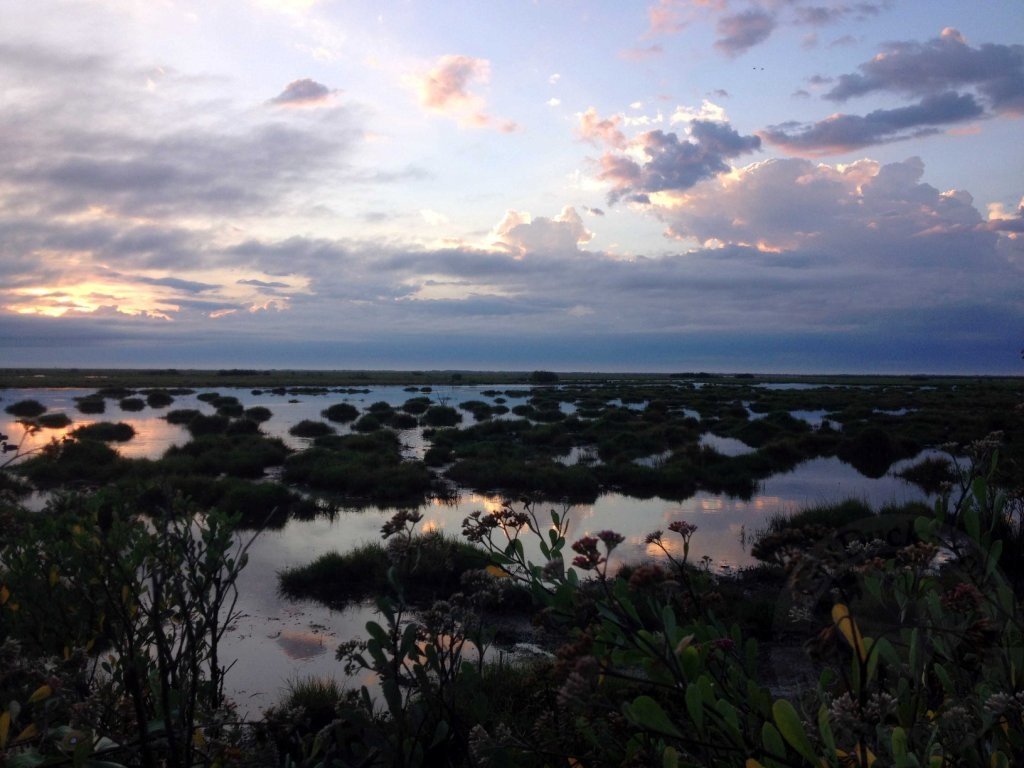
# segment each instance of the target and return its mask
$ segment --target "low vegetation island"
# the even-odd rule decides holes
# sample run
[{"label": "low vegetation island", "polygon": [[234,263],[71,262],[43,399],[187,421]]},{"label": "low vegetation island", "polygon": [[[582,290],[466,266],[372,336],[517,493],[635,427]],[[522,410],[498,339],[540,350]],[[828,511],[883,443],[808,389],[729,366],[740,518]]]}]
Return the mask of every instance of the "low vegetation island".
[{"label": "low vegetation island", "polygon": [[[1017,378],[901,376],[770,376],[692,372],[615,375],[553,372],[100,371],[0,370],[0,405],[4,412],[0,479],[0,765],[165,766],[745,766],[1010,766],[1024,763],[1024,380]],[[241,583],[263,584],[260,600],[337,609],[372,602],[376,613],[361,636],[335,639],[336,673],[330,678],[294,676],[254,713],[231,699],[231,637],[247,604]],[[758,516],[762,484],[814,465],[907,489],[905,498],[870,502],[854,485]],[[279,571],[245,583],[262,536],[281,543]],[[599,506],[651,501],[653,517],[596,524]],[[724,566],[708,554],[725,534],[743,545],[743,565]],[[728,500],[749,504],[752,524],[714,527]]]}]

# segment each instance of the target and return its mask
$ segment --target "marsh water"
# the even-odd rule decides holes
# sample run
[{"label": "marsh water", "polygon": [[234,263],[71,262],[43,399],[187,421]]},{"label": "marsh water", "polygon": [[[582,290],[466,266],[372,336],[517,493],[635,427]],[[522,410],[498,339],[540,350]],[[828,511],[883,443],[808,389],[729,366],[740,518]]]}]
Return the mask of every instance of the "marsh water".
[{"label": "marsh water", "polygon": [[[329,551],[342,551],[378,538],[381,525],[395,510],[376,507],[348,510],[343,507],[334,513],[311,520],[289,520],[281,529],[262,531],[251,544],[249,564],[240,578],[240,617],[223,643],[221,657],[238,659],[228,676],[228,689],[243,713],[255,715],[278,697],[288,681],[312,675],[344,676],[333,654],[340,641],[363,636],[365,623],[373,617],[372,607],[358,604],[336,611],[311,601],[288,601],[277,594],[277,573],[286,567],[302,565]],[[871,480],[834,457],[812,459],[762,481],[748,500],[702,491],[680,502],[656,498],[639,499],[612,493],[602,495],[592,504],[569,506],[569,540],[605,529],[620,531],[627,539],[616,553],[620,560],[633,561],[661,555],[644,544],[646,534],[680,518],[698,525],[689,557],[696,562],[709,557],[709,566],[724,573],[750,564],[749,539],[773,514],[794,512],[809,506],[852,498],[862,499],[873,507],[929,499],[918,487],[896,476],[900,469],[919,460],[920,456],[895,464],[884,476]],[[260,427],[265,434],[278,437],[295,450],[308,446],[312,440],[291,436],[287,430],[303,419],[319,420],[323,408],[345,401],[364,411],[371,403],[382,401],[396,407],[417,394],[454,407],[469,400],[494,401],[487,386],[433,387],[429,393],[376,385],[360,392],[296,393],[277,394],[232,388],[202,389],[177,397],[169,408],[124,411],[115,400],[107,400],[104,414],[88,415],[77,412],[75,399],[93,393],[85,389],[4,389],[0,407],[29,398],[40,401],[51,412],[64,412],[74,421],[70,427],[44,430],[25,436],[21,452],[34,450],[82,425],[98,421],[130,423],[136,434],[131,440],[113,445],[127,458],[157,458],[172,445],[184,445],[191,438],[185,427],[168,423],[163,416],[171,409],[215,410],[198,396],[207,391],[237,397],[244,407],[265,406],[274,414]],[[459,533],[462,519],[474,510],[495,508],[503,499],[464,491],[449,499],[425,504],[421,529]],[[706,432],[700,440],[725,456],[737,456],[754,450],[740,441]],[[406,458],[421,458],[429,445],[420,427],[399,432]],[[0,431],[18,442],[24,430],[13,417],[2,414]],[[594,453],[577,447],[561,460],[569,463],[598,461]],[[816,425],[824,419],[823,410],[791,413]],[[503,393],[509,406],[526,401]],[[41,508],[46,497],[36,495],[30,503]],[[469,412],[463,414],[463,427],[475,422]],[[348,433],[350,426],[336,425],[338,433]],[[563,403],[566,414],[576,409]]]}]

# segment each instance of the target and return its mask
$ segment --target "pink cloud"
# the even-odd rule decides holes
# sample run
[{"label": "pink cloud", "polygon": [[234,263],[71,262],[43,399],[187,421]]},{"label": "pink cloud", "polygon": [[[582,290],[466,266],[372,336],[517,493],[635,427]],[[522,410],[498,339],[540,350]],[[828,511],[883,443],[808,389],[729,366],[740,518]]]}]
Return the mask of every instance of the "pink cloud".
[{"label": "pink cloud", "polygon": [[579,123],[577,127],[577,133],[580,138],[594,144],[604,144],[619,149],[626,147],[626,138],[620,129],[623,119],[621,115],[614,115],[608,118],[601,119],[595,108],[590,107],[586,112],[579,114]]},{"label": "pink cloud", "polygon": [[485,99],[471,89],[475,85],[486,85],[490,79],[491,68],[489,60],[461,55],[444,55],[437,60],[434,67],[417,78],[415,82],[421,105],[432,112],[450,117],[458,121],[461,125],[478,128],[490,128],[505,133],[517,132],[521,128],[515,121],[493,116],[487,112]]}]

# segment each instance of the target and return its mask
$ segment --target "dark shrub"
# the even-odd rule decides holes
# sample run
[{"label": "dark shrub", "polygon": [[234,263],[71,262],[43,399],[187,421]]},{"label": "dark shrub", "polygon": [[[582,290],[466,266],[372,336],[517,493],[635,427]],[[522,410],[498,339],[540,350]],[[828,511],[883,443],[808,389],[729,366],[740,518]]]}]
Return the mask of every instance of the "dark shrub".
[{"label": "dark shrub", "polygon": [[246,418],[232,420],[225,431],[226,435],[259,434],[260,430],[259,424]]},{"label": "dark shrub", "polygon": [[43,414],[48,409],[41,403],[32,399],[17,402],[10,405],[5,408],[6,413],[21,418],[34,418]]},{"label": "dark shrub", "polygon": [[413,429],[418,426],[418,421],[414,415],[406,413],[394,412],[388,419],[387,423],[389,427],[400,430]]},{"label": "dark shrub", "polygon": [[289,434],[299,437],[313,438],[334,433],[334,429],[329,425],[323,422],[310,420],[306,419],[299,422],[289,429]]},{"label": "dark shrub", "polygon": [[84,414],[101,414],[105,412],[105,401],[102,397],[92,396],[77,399],[76,406],[77,410]]},{"label": "dark shrub", "polygon": [[36,421],[41,427],[53,429],[58,429],[66,427],[70,425],[72,421],[65,413],[59,412],[57,413],[50,413],[39,416]]},{"label": "dark shrub", "polygon": [[122,410],[130,412],[136,412],[144,410],[146,403],[142,398],[134,397],[130,397],[121,400],[119,405]]},{"label": "dark shrub", "polygon": [[420,422],[426,426],[439,427],[455,426],[462,421],[462,416],[456,409],[449,406],[431,406],[423,415]]},{"label": "dark shrub", "polygon": [[401,407],[403,411],[412,414],[419,415],[424,413],[431,406],[431,401],[429,397],[416,397],[407,400]]},{"label": "dark shrub", "polygon": [[164,416],[165,420],[172,424],[182,425],[186,425],[194,418],[202,415],[200,411],[193,409],[177,409],[169,412]]},{"label": "dark shrub", "polygon": [[359,415],[359,410],[354,406],[348,403],[337,403],[322,411],[321,414],[324,418],[337,423],[346,423],[355,420]]},{"label": "dark shrub", "polygon": [[262,423],[268,421],[272,416],[272,412],[268,408],[261,406],[255,406],[244,410],[243,416],[248,420],[258,423]]},{"label": "dark shrub", "polygon": [[946,484],[952,483],[958,478],[951,464],[946,458],[930,457],[898,473],[899,476],[917,485],[927,493],[932,494],[939,493]]},{"label": "dark shrub", "polygon": [[[306,566],[288,569],[278,575],[281,594],[290,598],[314,598],[333,605],[364,596],[383,593],[388,587],[387,573],[392,564],[383,546],[375,541],[342,554],[335,552],[326,554]],[[487,553],[467,543],[433,532],[414,537],[412,544],[417,550],[415,572],[404,582],[407,595],[413,599],[442,598],[460,589],[462,573],[486,567],[491,562]]]},{"label": "dark shrub", "polygon": [[155,390],[148,393],[146,397],[146,401],[149,406],[153,408],[162,408],[167,407],[174,402],[173,396],[167,392],[162,390]]},{"label": "dark shrub", "polygon": [[71,434],[81,440],[101,441],[106,442],[110,441],[123,442],[130,440],[135,436],[135,430],[131,425],[123,422],[114,423],[110,422],[99,422],[77,427]]},{"label": "dark shrub", "polygon": [[190,419],[187,424],[187,428],[193,437],[212,434],[219,434],[225,432],[230,423],[230,419],[222,415],[207,415],[199,413]]},{"label": "dark shrub", "polygon": [[204,475],[257,478],[262,476],[267,467],[281,465],[290,451],[279,438],[268,438],[258,434],[211,434],[197,437],[183,446],[174,446],[168,449],[159,465],[164,473],[179,475],[199,474]]},{"label": "dark shrub", "polygon": [[840,443],[837,453],[840,459],[851,465],[867,478],[881,478],[898,457],[897,449],[888,433],[878,427],[870,427],[863,430],[854,437]]},{"label": "dark shrub", "polygon": [[375,415],[369,414],[365,414],[354,423],[353,429],[359,432],[372,432],[381,429],[382,425],[380,421]]},{"label": "dark shrub", "polygon": [[96,440],[74,440],[48,446],[41,454],[31,457],[16,467],[16,471],[22,474],[38,487],[49,488],[64,486],[73,487],[88,484],[100,484],[113,481],[127,472],[131,464],[119,456],[116,451],[104,443]]}]

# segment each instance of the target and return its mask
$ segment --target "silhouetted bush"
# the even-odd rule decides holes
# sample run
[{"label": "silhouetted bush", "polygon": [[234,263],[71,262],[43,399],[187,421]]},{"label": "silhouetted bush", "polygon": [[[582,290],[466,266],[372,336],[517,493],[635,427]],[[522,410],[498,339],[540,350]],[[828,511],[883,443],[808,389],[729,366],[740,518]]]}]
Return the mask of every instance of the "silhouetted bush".
[{"label": "silhouetted bush", "polygon": [[293,425],[289,430],[289,434],[299,437],[313,438],[334,433],[334,429],[329,425],[321,421],[303,420]]},{"label": "silhouetted bush", "polygon": [[5,409],[6,413],[21,418],[34,418],[41,415],[46,412],[47,408],[37,400],[27,399],[8,405]]}]

